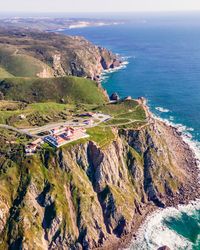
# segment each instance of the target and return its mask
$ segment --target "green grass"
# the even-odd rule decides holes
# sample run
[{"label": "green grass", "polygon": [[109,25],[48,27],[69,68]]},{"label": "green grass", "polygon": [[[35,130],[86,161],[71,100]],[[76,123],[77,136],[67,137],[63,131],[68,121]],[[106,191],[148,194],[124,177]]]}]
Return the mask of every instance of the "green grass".
[{"label": "green grass", "polygon": [[103,148],[110,144],[115,138],[115,136],[111,129],[111,128],[98,127],[94,127],[89,129],[88,128],[87,133],[90,135],[89,140],[92,141],[96,142],[99,146],[99,147]]},{"label": "green grass", "polygon": [[83,78],[70,76],[70,77],[51,78],[47,79],[31,78],[7,78],[0,81],[0,90],[4,95],[6,100],[22,101],[31,103],[36,102],[45,102],[49,101],[54,102],[77,103],[81,103],[101,105],[106,102],[106,98],[101,89],[98,87],[96,82]]},{"label": "green grass", "polygon": [[[73,115],[79,114],[83,112],[90,111],[99,111],[112,115],[112,119],[104,123],[101,123],[100,127],[117,126],[120,128],[125,128],[136,129],[146,124],[145,116],[145,112],[141,106],[137,105],[135,101],[128,102],[116,104],[107,104],[101,105],[78,103],[80,104],[72,103],[67,104],[52,102],[53,101],[40,103],[42,102],[28,104],[20,102],[8,101],[0,101],[0,124],[5,124],[12,125],[18,127],[41,126],[51,122],[57,122],[59,121],[73,119]],[[20,115],[24,115],[26,117],[24,119],[20,119]],[[130,110],[130,106],[132,107]]]},{"label": "green grass", "polygon": [[112,142],[115,138],[115,137],[114,133],[113,133],[111,128],[107,128],[98,126],[96,127],[95,127],[87,129],[87,133],[89,136],[88,138],[80,139],[67,144],[61,148],[68,149],[69,149],[77,145],[86,143],[87,141],[91,141],[96,142],[99,147],[104,148]]},{"label": "green grass", "polygon": [[[27,127],[36,125],[38,126],[46,124],[50,122],[56,122],[66,120],[73,119],[72,115],[75,115],[81,113],[86,111],[84,110],[90,110],[95,105],[89,105],[85,104],[80,106],[81,105],[69,104],[64,104],[52,102],[38,103],[27,104],[19,102],[7,101],[0,101],[0,124],[6,124],[18,127]],[[25,116],[25,119],[20,119],[21,114]]]},{"label": "green grass", "polygon": [[1,79],[3,77],[9,77],[13,76],[20,77],[35,77],[40,73],[42,72],[44,68],[50,73],[51,73],[51,69],[45,64],[33,57],[28,55],[22,54],[18,54],[18,50],[13,47],[9,47],[3,48],[5,47],[0,47],[0,63],[1,67],[9,74],[6,76],[0,75]]},{"label": "green grass", "polygon": [[0,68],[0,78],[6,78],[13,77],[13,75],[11,74],[3,68],[1,66]]},{"label": "green grass", "polygon": [[35,112],[37,111],[43,114],[50,113],[60,112],[68,108],[74,107],[73,105],[69,105],[56,103],[52,102],[47,102],[49,103],[35,103],[28,105],[27,109],[26,110],[26,111],[30,111],[28,110]]},{"label": "green grass", "polygon": [[115,118],[113,119],[112,119],[102,124],[105,125],[118,125],[131,122],[131,120],[129,119],[124,119],[126,118],[122,119],[124,118],[120,119]]},{"label": "green grass", "polygon": [[8,122],[9,118],[15,115],[19,115],[20,113],[20,111],[0,111],[0,124],[8,124]]},{"label": "green grass", "polygon": [[[60,115],[63,111],[64,113],[67,109],[72,107],[72,105],[60,104],[51,102],[49,103],[38,103],[30,104],[25,107],[22,109],[20,109],[20,103],[16,103],[0,101],[0,108],[1,106],[5,109],[7,104],[7,107],[13,107],[13,110],[1,110],[0,113],[0,124],[18,125],[18,126],[31,122],[28,120],[32,119],[29,117],[33,114],[37,114],[39,116],[37,117],[45,118],[45,116],[49,116],[53,118],[53,117],[57,117],[58,120]],[[18,116],[23,114],[26,118],[22,121]]]},{"label": "green grass", "polygon": [[145,121],[136,121],[138,122],[134,122],[126,125],[121,125],[117,127],[120,129],[128,129],[135,130],[139,129],[144,126],[146,126],[149,124]]},{"label": "green grass", "polygon": [[[126,100],[128,101],[123,101],[116,103],[112,103],[105,105],[100,106],[94,109],[94,110],[99,111],[110,115],[114,118],[102,124],[102,126],[106,126],[110,125],[117,126],[121,128],[136,128],[143,125],[146,121],[146,115],[143,107],[139,105],[137,101],[133,100]],[[126,123],[131,123],[129,124],[124,124]],[[133,121],[132,122],[132,123],[129,122]]]},{"label": "green grass", "polygon": [[129,100],[127,101],[123,101],[116,103],[111,103],[106,105],[100,106],[95,109],[98,111],[100,111],[104,113],[109,114],[115,117],[116,116],[122,115],[127,113],[130,112],[134,111],[134,110],[138,105],[137,101],[133,100]]},{"label": "green grass", "polygon": [[144,110],[141,106],[137,106],[134,110],[135,111],[124,113],[125,114],[120,114],[115,117],[120,118],[126,118],[134,120],[140,120],[142,121],[146,119],[146,115]]}]

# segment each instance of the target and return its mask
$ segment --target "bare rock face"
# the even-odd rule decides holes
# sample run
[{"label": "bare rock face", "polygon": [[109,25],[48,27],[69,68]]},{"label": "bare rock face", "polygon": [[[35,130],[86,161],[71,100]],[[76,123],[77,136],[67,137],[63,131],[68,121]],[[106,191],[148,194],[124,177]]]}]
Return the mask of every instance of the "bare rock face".
[{"label": "bare rock face", "polygon": [[[7,60],[11,60],[13,56],[26,57],[33,63],[32,69],[37,63],[37,72],[35,76],[43,78],[56,76],[57,77],[70,75],[90,78],[94,80],[98,80],[103,70],[120,66],[121,62],[118,57],[106,49],[96,46],[85,39],[85,38],[77,36],[66,36],[53,33],[41,32],[30,30],[17,29],[17,31],[12,29],[4,29],[0,28],[0,51],[6,55],[0,58],[1,65],[7,67]],[[22,72],[17,75],[23,77],[23,69],[21,69]],[[12,72],[15,76],[15,72]]]},{"label": "bare rock face", "polygon": [[47,67],[43,67],[42,71],[37,74],[37,77],[42,78],[50,78],[54,76],[53,73],[53,71]]},{"label": "bare rock face", "polygon": [[121,98],[119,96],[116,92],[112,94],[111,93],[110,100],[113,101],[117,101]]},{"label": "bare rock face", "polygon": [[[101,247],[112,241],[116,242],[124,236],[131,233],[133,228],[150,204],[156,207],[162,207],[175,204],[187,200],[185,196],[192,198],[199,196],[199,190],[192,191],[197,180],[190,171],[196,167],[193,154],[174,129],[156,121],[139,130],[130,129],[112,130],[114,137],[103,149],[93,141],[78,144],[55,151],[45,149],[35,156],[28,158],[22,156],[20,162],[17,155],[9,162],[1,160],[1,167],[4,171],[0,185],[0,197],[1,201],[0,214],[0,248],[21,249],[92,249]],[[16,173],[13,177],[10,173]],[[8,189],[15,186],[13,190]],[[165,247],[159,249],[169,249]]]}]

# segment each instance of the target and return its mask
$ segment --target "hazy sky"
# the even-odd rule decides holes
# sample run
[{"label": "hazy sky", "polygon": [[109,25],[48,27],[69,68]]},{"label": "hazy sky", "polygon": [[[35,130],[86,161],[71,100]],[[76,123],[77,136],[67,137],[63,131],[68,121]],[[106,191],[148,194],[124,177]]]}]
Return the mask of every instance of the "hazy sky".
[{"label": "hazy sky", "polygon": [[178,10],[183,11],[196,10],[200,10],[200,0],[0,0],[0,12],[8,11],[12,11],[41,12],[106,12],[104,11],[113,12],[136,11],[176,11]]}]

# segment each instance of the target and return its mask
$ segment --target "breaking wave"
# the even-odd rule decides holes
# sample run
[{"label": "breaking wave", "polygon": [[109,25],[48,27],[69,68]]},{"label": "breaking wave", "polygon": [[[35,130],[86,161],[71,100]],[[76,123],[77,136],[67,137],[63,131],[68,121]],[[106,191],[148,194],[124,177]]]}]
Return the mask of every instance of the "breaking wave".
[{"label": "breaking wave", "polygon": [[[132,244],[129,250],[156,250],[160,247],[166,245],[173,250],[179,249],[183,250],[198,249],[200,243],[199,230],[200,228],[199,223],[200,223],[199,219],[200,201],[195,201],[197,202],[192,202],[188,205],[180,206],[176,209],[177,208],[171,208],[161,209],[151,214],[146,220],[142,227],[139,229],[136,241],[132,243]],[[187,222],[192,224],[192,227],[190,229],[184,228],[185,219],[187,219]],[[191,234],[195,234],[193,240],[191,240]],[[179,231],[179,233],[176,232]]]},{"label": "breaking wave", "polygon": [[107,80],[110,76],[110,74],[114,73],[121,70],[126,69],[126,68],[129,63],[128,59],[131,57],[122,57],[121,60],[122,58],[122,62],[120,66],[118,67],[113,68],[105,70],[102,73],[100,79],[101,82]]},{"label": "breaking wave", "polygon": [[[195,250],[200,249],[200,200],[191,202],[189,205],[181,205],[176,208],[171,207],[163,209],[159,209],[150,215],[139,229],[137,233],[137,238],[131,244],[128,250],[156,250],[160,247],[165,245],[174,250]],[[194,140],[190,132],[194,130],[193,128],[189,128],[181,124],[176,124],[172,122],[173,117],[169,120],[158,117],[154,115],[155,118],[164,122],[169,126],[172,126],[176,128],[178,132],[180,132],[184,141],[188,144],[195,155],[197,160],[198,166],[200,169],[200,142]]]},{"label": "breaking wave", "polygon": [[171,112],[170,111],[170,110],[165,108],[159,107],[154,108],[160,112],[165,113]]}]

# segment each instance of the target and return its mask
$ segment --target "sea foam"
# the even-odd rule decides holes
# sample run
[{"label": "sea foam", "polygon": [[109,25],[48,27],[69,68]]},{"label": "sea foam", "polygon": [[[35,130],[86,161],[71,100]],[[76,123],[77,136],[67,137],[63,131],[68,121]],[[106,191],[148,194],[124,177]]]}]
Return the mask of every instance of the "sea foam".
[{"label": "sea foam", "polygon": [[192,216],[196,210],[200,210],[200,201],[195,201],[197,202],[192,202],[188,205],[182,205],[178,206],[178,209],[172,207],[164,209],[160,209],[151,214],[146,220],[142,226],[138,231],[137,238],[131,245],[128,249],[131,250],[157,250],[161,246],[167,245],[171,249],[175,250],[177,249],[188,250],[192,250],[193,246],[191,242],[174,231],[169,229],[165,224],[164,221],[165,218],[173,217],[180,218],[182,212],[188,215]]},{"label": "sea foam", "polygon": [[166,113],[170,112],[170,110],[162,107],[156,107],[155,109],[159,111],[159,112]]},{"label": "sea foam", "polygon": [[[166,245],[171,249],[176,250],[180,249],[183,250],[192,250],[194,246],[189,240],[170,229],[165,225],[164,220],[170,217],[176,218],[180,217],[182,213],[186,213],[187,215],[191,216],[195,211],[200,210],[200,200],[190,202],[188,205],[180,205],[176,208],[170,207],[171,208],[159,209],[157,210],[148,217],[139,229],[137,233],[137,239],[132,242],[127,250],[156,250],[160,247]],[[200,170],[200,142],[195,141],[189,132],[194,130],[193,128],[189,128],[184,125],[180,124],[176,124],[169,120],[160,118],[153,114],[154,118],[163,122],[167,125],[175,127],[181,134],[183,141],[188,144],[190,148],[194,153],[198,164]],[[199,244],[199,239],[198,237],[197,244]]]},{"label": "sea foam", "polygon": [[[179,249],[184,250],[192,250],[193,246],[192,242],[185,238],[169,228],[164,224],[164,219],[172,217],[177,218],[181,217],[181,213],[187,213],[187,215],[192,215],[195,211],[200,209],[200,200],[193,202],[191,202],[187,205],[180,205],[176,208],[171,207],[163,209],[159,209],[150,215],[140,227],[137,233],[137,239],[132,242],[127,250],[156,250],[160,247],[166,245],[170,247],[170,249],[177,250]],[[174,117],[170,115],[169,120],[160,118],[155,115],[153,115],[155,119],[161,120],[163,122],[168,126],[172,126],[176,128],[178,132],[180,132],[183,139],[189,146],[194,153],[199,167],[200,169],[200,143],[193,140],[191,133],[194,129],[186,127],[182,124],[174,124]],[[129,62],[126,59],[121,66],[114,69],[105,71],[102,75],[102,79],[109,78],[109,74],[125,68]],[[162,113],[168,113],[171,111],[162,107],[156,107],[156,110]]]},{"label": "sea foam", "polygon": [[[137,233],[137,239],[132,242],[127,250],[157,250],[161,246],[167,245],[171,249],[175,250],[179,249],[184,250],[193,250],[193,244],[188,240],[169,228],[164,224],[164,219],[171,217],[175,218],[179,218],[183,212],[188,214],[186,215],[192,215],[195,211],[200,209],[200,200],[197,201],[192,202],[188,205],[181,205],[176,208],[171,207],[163,209],[159,209],[147,217],[145,221],[139,229]],[[179,133],[180,132],[183,139],[190,147],[194,153],[198,163],[200,169],[200,143],[193,140],[191,133],[194,129],[186,127],[182,124],[174,124],[174,117],[170,115],[169,120],[160,118],[155,115],[153,115],[155,119],[157,119],[165,123],[166,125],[175,127]],[[102,75],[102,77],[109,78],[109,73],[112,73],[127,67],[128,62],[126,57],[126,59],[120,67],[110,70],[105,71]],[[168,113],[171,111],[162,107],[156,107],[156,110],[162,113]]]},{"label": "sea foam", "polygon": [[103,71],[100,77],[100,81],[102,82],[109,78],[109,75],[116,72],[121,70],[126,69],[126,68],[129,63],[128,59],[131,57],[122,57],[121,60],[122,58],[122,62],[120,66],[114,68],[108,69]]}]

